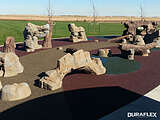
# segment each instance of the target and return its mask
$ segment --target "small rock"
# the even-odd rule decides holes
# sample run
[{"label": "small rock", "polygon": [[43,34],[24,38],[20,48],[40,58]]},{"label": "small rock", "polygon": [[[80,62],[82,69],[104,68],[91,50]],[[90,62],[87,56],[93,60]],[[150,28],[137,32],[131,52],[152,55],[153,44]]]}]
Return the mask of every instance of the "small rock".
[{"label": "small rock", "polygon": [[31,95],[31,91],[29,85],[26,83],[15,84],[17,83],[10,85],[5,85],[2,89],[2,94],[1,99],[4,101],[14,101],[21,100],[30,96]]},{"label": "small rock", "polygon": [[149,55],[151,53],[150,49],[148,49],[147,52]]},{"label": "small rock", "polygon": [[25,50],[28,52],[33,52],[33,50],[40,49],[42,48],[42,44],[41,46],[38,42],[40,37],[41,38],[46,38],[47,34],[48,36],[49,31],[50,27],[49,29],[49,24],[44,25],[40,26],[30,23],[27,23],[25,27],[25,29],[23,33],[24,33],[24,40],[25,38],[24,43],[25,49],[34,49],[32,50]]},{"label": "small rock", "polygon": [[141,56],[145,56],[145,57],[149,56],[148,53],[145,53]]},{"label": "small rock", "polygon": [[59,47],[56,49],[60,50],[63,50],[63,47]]},{"label": "small rock", "polygon": [[100,40],[96,40],[94,41],[98,43],[99,41]]},{"label": "small rock", "polygon": [[134,49],[130,49],[129,52],[130,54],[128,56],[128,60],[134,60],[135,53]]},{"label": "small rock", "polygon": [[32,49],[26,49],[27,52],[34,52],[36,50]]},{"label": "small rock", "polygon": [[111,57],[112,54],[110,49],[99,49],[98,53],[100,57]]},{"label": "small rock", "polygon": [[122,43],[125,44],[127,43],[127,40],[126,39],[122,39]]}]

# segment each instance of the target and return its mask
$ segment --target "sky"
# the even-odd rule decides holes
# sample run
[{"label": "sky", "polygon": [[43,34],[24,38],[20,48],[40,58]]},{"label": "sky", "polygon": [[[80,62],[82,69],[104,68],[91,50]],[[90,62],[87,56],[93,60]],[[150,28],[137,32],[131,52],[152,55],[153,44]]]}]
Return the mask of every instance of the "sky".
[{"label": "sky", "polygon": [[[156,17],[160,16],[160,0],[93,0],[94,2],[97,16],[140,16],[141,14],[140,6],[142,5],[143,11],[143,16],[148,17]],[[47,15],[48,1],[49,0],[0,0],[0,15],[12,14],[16,14],[43,15]],[[93,14],[93,8],[91,2],[92,0],[51,0],[51,7],[54,12],[54,15],[73,15],[92,16]]]}]

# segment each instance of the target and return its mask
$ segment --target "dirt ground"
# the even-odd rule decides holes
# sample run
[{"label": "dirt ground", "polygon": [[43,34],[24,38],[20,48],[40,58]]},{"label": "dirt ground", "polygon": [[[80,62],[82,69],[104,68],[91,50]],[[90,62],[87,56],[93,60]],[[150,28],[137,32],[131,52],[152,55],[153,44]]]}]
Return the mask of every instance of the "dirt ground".
[{"label": "dirt ground", "polygon": [[[48,19],[48,17],[46,16],[30,15],[0,15],[0,20],[25,20],[29,21],[32,20],[47,21]],[[96,21],[101,22],[120,22],[128,20],[134,20],[132,21],[141,20],[141,18],[139,17],[133,17],[117,16],[97,16],[96,19]],[[53,19],[53,21],[93,21],[93,17],[89,16],[54,16]],[[145,20],[150,21],[160,21],[160,18],[156,17],[146,17]]]}]

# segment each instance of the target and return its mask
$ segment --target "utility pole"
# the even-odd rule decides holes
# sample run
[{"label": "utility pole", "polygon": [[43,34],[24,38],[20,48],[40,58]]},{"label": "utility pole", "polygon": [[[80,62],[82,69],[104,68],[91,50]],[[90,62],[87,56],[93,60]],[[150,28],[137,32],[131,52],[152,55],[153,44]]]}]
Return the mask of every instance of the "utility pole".
[{"label": "utility pole", "polygon": [[46,48],[52,48],[52,39],[53,25],[53,19],[52,21],[53,16],[53,12],[51,8],[51,1],[49,0],[48,3],[48,20],[49,28],[49,32],[45,38],[43,43],[43,47]]},{"label": "utility pole", "polygon": [[96,10],[94,2],[94,0],[90,0],[91,5],[92,3],[93,15],[93,22],[94,28],[94,32],[96,32]]},{"label": "utility pole", "polygon": [[144,19],[144,15],[143,4],[143,0],[140,0],[140,12],[141,16],[139,17],[141,17],[141,21],[145,20]]}]

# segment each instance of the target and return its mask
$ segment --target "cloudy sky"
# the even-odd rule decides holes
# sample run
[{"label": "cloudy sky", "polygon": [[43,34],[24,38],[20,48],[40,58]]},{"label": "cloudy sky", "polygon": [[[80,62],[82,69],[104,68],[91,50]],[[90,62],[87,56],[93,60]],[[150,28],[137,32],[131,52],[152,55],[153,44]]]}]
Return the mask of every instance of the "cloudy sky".
[{"label": "cloudy sky", "polygon": [[[139,16],[141,15],[140,8],[142,2],[143,10],[143,15],[147,17],[148,16],[152,16],[152,17],[156,16],[160,16],[160,0],[93,0],[94,2],[96,10],[96,14],[99,16]],[[43,15],[47,15],[48,1],[49,0],[0,0],[0,14],[24,14]],[[92,0],[51,0],[51,5],[54,12],[54,15],[84,15],[91,16],[93,13],[92,4],[91,2]]]}]

